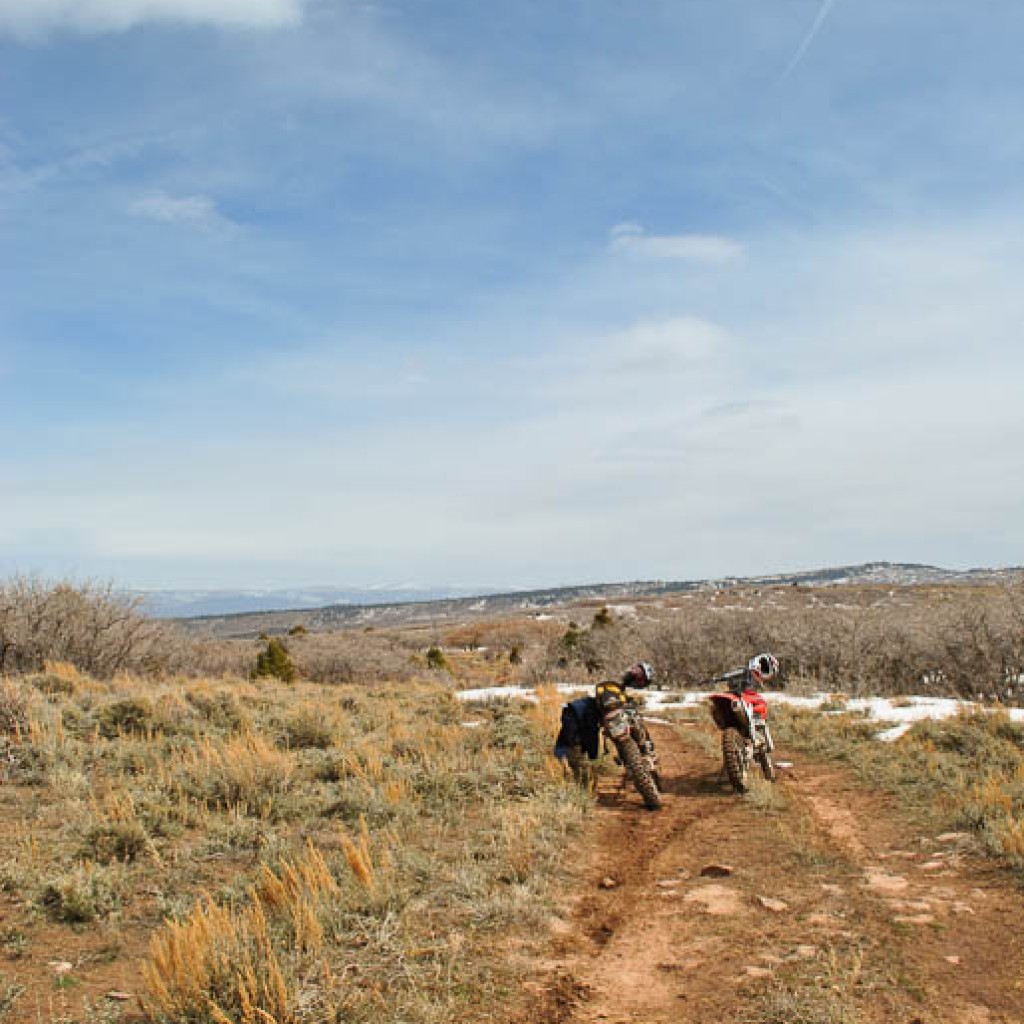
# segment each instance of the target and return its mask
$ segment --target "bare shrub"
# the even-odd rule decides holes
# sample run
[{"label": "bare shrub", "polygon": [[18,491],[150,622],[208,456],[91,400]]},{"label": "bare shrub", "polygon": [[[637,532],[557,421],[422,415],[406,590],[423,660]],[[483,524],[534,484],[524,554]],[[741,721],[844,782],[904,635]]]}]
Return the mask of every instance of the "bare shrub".
[{"label": "bare shrub", "polygon": [[175,660],[176,639],[170,628],[139,615],[137,602],[119,595],[110,584],[57,582],[47,583],[35,578],[18,577],[0,586],[0,671],[40,671],[47,661],[65,662],[97,678],[109,678],[118,672],[127,670],[149,672],[170,668]]},{"label": "bare shrub", "polygon": [[28,726],[28,716],[29,704],[26,687],[15,680],[0,679],[0,734],[19,734],[24,733]]},{"label": "bare shrub", "polygon": [[852,695],[925,693],[1016,700],[1022,695],[1024,666],[1024,591],[1019,587],[906,588],[881,595],[868,589],[839,588],[806,596],[799,591],[789,596],[782,587],[756,606],[716,600],[702,596],[672,616],[645,623],[643,630],[649,656],[662,678],[681,685],[694,685],[723,670],[735,667],[757,650],[770,649],[779,656],[788,679],[807,680],[822,689],[839,689]]},{"label": "bare shrub", "polygon": [[416,640],[396,633],[380,632],[346,631],[309,635],[293,647],[293,657],[299,676],[308,680],[323,683],[379,683],[393,681],[397,682],[409,680],[419,670],[414,657],[421,648]]}]

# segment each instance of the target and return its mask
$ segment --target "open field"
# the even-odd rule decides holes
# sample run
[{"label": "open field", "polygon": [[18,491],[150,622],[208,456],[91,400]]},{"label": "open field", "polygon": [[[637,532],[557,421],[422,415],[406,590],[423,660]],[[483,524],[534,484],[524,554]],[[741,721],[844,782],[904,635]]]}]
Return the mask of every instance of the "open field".
[{"label": "open field", "polygon": [[478,716],[473,730],[460,725],[462,711],[443,684],[423,682],[373,690],[229,681],[98,683],[65,666],[53,666],[48,674],[0,683],[7,728],[0,738],[0,1021],[106,1021],[143,1014],[156,1021],[363,1021],[489,1019],[487,1007],[505,998],[524,969],[514,956],[514,936],[544,926],[571,836],[580,828],[587,800],[546,757],[550,728],[543,708],[526,714],[500,707]]},{"label": "open field", "polygon": [[[738,589],[606,605],[596,600],[525,616],[326,633],[287,629],[273,658],[269,640],[194,639],[162,624],[154,631],[101,602],[79,623],[80,594],[35,592],[34,617],[0,616],[0,642],[18,644],[0,688],[0,1022],[80,1024],[124,1020],[210,1024],[545,1022],[738,1020],[755,1024],[1024,1023],[1020,923],[1024,918],[1024,729],[1018,710],[990,709],[990,695],[1016,701],[1022,642],[1018,589],[962,586]],[[565,686],[586,687],[639,656],[654,661],[666,690],[649,694],[668,792],[662,812],[650,815],[606,761],[593,795],[569,783],[549,754]],[[735,798],[720,780],[717,735],[691,684],[762,646],[781,652],[791,692],[805,695],[844,680],[843,690],[814,708],[773,702],[779,757],[793,763],[777,783]],[[951,710],[935,694],[985,699],[962,713],[901,727],[869,717],[871,692],[888,692],[887,714]],[[124,650],[136,660],[130,671],[85,673],[81,664],[107,665]],[[700,875],[713,862],[733,869],[720,879]],[[915,678],[931,703],[910,697]]]}]

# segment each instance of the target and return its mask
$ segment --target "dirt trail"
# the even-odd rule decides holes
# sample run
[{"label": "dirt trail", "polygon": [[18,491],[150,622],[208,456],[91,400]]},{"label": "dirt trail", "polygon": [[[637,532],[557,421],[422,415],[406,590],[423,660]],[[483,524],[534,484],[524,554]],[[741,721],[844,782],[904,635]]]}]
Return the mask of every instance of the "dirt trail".
[{"label": "dirt trail", "polygon": [[[851,1021],[917,1024],[1022,1024],[1024,1017],[1024,897],[1006,874],[972,853],[969,836],[913,833],[889,798],[862,788],[833,766],[815,765],[798,756],[772,792],[762,787],[752,800],[734,797],[719,777],[717,761],[669,727],[655,727],[668,795],[661,813],[646,813],[636,793],[611,779],[601,781],[589,848],[580,867],[576,901],[556,932],[519,1024],[744,1021],[774,1023]],[[729,875],[704,878],[702,871],[712,864],[733,868]]]}]

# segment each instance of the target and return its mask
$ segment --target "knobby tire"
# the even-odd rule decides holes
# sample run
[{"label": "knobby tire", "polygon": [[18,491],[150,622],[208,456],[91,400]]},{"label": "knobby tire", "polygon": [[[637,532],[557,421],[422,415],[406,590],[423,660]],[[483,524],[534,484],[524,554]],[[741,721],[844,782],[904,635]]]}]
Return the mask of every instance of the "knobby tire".
[{"label": "knobby tire", "polygon": [[736,728],[728,727],[722,731],[722,750],[725,769],[730,782],[736,792],[743,793],[747,791],[749,782],[747,764],[745,753],[746,740]]},{"label": "knobby tire", "polygon": [[776,780],[776,771],[771,753],[767,752],[759,755],[757,759],[762,771],[765,780],[773,784]]},{"label": "knobby tire", "polygon": [[618,750],[621,761],[648,809],[657,811],[661,806],[661,798],[657,787],[649,771],[639,748],[633,738],[627,738],[618,742]]}]

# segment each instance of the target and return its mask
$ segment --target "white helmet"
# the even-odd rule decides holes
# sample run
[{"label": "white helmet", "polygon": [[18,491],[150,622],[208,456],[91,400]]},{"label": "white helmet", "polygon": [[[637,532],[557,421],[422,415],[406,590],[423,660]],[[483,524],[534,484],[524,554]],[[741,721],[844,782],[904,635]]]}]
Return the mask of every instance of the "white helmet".
[{"label": "white helmet", "polygon": [[763,685],[773,680],[779,674],[779,660],[771,653],[766,652],[757,655],[748,662],[748,671],[752,680],[759,685]]}]

